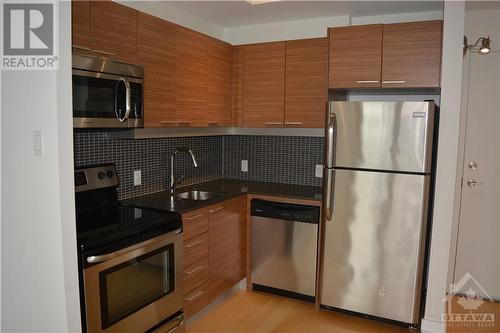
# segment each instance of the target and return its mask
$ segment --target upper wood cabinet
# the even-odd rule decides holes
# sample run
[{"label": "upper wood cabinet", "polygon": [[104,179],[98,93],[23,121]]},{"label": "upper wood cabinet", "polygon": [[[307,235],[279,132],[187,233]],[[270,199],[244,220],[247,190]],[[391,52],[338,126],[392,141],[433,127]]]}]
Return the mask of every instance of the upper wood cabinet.
[{"label": "upper wood cabinet", "polygon": [[230,44],[211,38],[208,41],[208,103],[207,107],[208,115],[208,126],[213,127],[232,126],[232,101],[233,77],[232,72],[233,50]]},{"label": "upper wood cabinet", "polygon": [[72,8],[72,43],[73,47],[77,47],[86,50],[90,49],[90,1],[77,1],[73,0],[71,4]]},{"label": "upper wood cabinet", "polygon": [[284,109],[285,53],[285,42],[274,42],[249,45],[244,45],[243,87],[243,123],[244,127],[283,127],[284,121]]},{"label": "upper wood cabinet", "polygon": [[380,87],[382,52],[382,42],[383,28],[382,24],[353,26],[329,28],[329,88],[354,88]]},{"label": "upper wood cabinet", "polygon": [[137,63],[137,18],[138,12],[132,8],[110,1],[90,1],[90,49],[97,53],[101,53],[107,56],[124,62]]},{"label": "upper wood cabinet", "polygon": [[440,86],[441,57],[442,41],[442,21],[423,21],[407,23],[366,25],[334,28],[329,29],[330,54],[329,59],[329,88],[342,88],[340,89],[377,87],[390,88],[434,88]]},{"label": "upper wood cabinet", "polygon": [[176,125],[176,43],[176,26],[166,21],[144,13],[139,13],[138,18],[137,43],[137,59],[140,64],[144,65],[145,72],[144,93],[144,123],[145,127],[170,127]]},{"label": "upper wood cabinet", "polygon": [[233,46],[233,87],[232,91],[233,95],[232,125],[238,127],[243,127],[243,73],[244,51],[244,46]]},{"label": "upper wood cabinet", "polygon": [[177,25],[177,53],[176,80],[177,108],[176,112],[179,127],[208,127],[208,116],[207,112],[208,96],[208,37],[195,31]]},{"label": "upper wood cabinet", "polygon": [[442,39],[442,21],[429,21],[393,24],[383,25],[383,45],[382,68],[382,87],[413,87],[417,88],[426,87],[440,87],[440,82]]},{"label": "upper wood cabinet", "polygon": [[323,128],[325,119],[327,94],[327,38],[317,38],[304,40],[290,41],[286,41],[286,68],[285,91],[285,127],[294,127]]}]

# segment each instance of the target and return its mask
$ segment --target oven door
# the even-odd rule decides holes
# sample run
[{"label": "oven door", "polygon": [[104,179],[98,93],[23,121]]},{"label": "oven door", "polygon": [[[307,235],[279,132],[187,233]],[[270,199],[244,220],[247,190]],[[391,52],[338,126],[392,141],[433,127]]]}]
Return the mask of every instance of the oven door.
[{"label": "oven door", "polygon": [[110,128],[143,127],[143,80],[140,78],[136,78],[111,74],[94,72],[85,70],[73,69],[72,83],[73,89],[73,119],[74,127],[79,128],[94,128],[99,127]]},{"label": "oven door", "polygon": [[98,263],[84,269],[84,285],[86,309],[87,332],[143,332],[154,327],[183,308],[182,261],[182,233],[178,230],[116,252],[97,256],[90,256],[85,259],[89,263]]}]

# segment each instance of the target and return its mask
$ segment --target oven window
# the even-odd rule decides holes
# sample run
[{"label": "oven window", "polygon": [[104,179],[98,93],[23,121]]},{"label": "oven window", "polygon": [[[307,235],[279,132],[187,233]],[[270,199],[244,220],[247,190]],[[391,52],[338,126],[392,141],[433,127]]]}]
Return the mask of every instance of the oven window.
[{"label": "oven window", "polygon": [[170,293],[175,290],[174,271],[174,243],[132,260],[126,262],[99,273],[102,323],[102,328],[104,329],[162,297]]}]

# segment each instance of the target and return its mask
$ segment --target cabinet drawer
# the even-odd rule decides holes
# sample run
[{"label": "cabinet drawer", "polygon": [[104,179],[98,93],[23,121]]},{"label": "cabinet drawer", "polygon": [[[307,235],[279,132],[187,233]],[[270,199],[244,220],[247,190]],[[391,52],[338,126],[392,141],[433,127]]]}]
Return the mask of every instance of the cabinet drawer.
[{"label": "cabinet drawer", "polygon": [[208,280],[208,258],[206,258],[196,262],[195,263],[184,268],[184,272],[183,276],[184,282],[184,292],[186,293],[191,291],[197,287],[207,282]]},{"label": "cabinet drawer", "polygon": [[203,259],[207,258],[208,254],[208,233],[204,233],[194,237],[188,240],[185,240],[183,246],[184,254],[183,259],[184,257],[184,267],[187,267],[192,264]]},{"label": "cabinet drawer", "polygon": [[208,287],[208,283],[205,283],[185,294],[185,303],[184,307],[185,315],[188,319],[190,317],[203,308],[209,303]]},{"label": "cabinet drawer", "polygon": [[207,210],[203,209],[204,210],[197,210],[197,211],[182,215],[183,225],[183,236],[185,240],[187,240],[195,236],[199,235],[208,231],[208,215]]}]

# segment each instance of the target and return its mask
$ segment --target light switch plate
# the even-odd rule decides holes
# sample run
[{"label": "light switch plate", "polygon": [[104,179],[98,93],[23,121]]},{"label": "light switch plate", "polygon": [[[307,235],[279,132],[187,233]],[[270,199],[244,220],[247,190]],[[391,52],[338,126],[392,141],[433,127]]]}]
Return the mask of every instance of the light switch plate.
[{"label": "light switch plate", "polygon": [[315,177],[318,178],[322,178],[323,176],[323,165],[316,165],[315,168]]},{"label": "light switch plate", "polygon": [[241,171],[244,172],[248,172],[248,160],[241,160]]},{"label": "light switch plate", "polygon": [[134,186],[138,186],[142,184],[142,177],[141,170],[135,170],[134,173]]},{"label": "light switch plate", "polygon": [[44,134],[42,130],[33,130],[32,134],[33,144],[33,154],[34,156],[38,156],[40,157],[44,155]]}]

